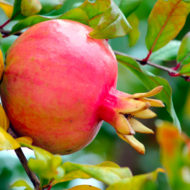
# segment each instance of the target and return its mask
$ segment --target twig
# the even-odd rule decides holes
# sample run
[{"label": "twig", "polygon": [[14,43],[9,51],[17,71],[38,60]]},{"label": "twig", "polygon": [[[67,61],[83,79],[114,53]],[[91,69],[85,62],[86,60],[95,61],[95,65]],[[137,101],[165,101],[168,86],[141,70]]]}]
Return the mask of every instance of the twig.
[{"label": "twig", "polygon": [[6,25],[10,23],[11,19],[8,19],[6,22],[1,25],[0,24],[0,28],[4,28]]},{"label": "twig", "polygon": [[5,30],[2,28],[0,28],[0,33],[3,34],[3,38],[7,37],[11,35],[21,36],[19,35],[23,34],[21,32],[17,32],[12,34],[11,31]]},{"label": "twig", "polygon": [[[144,59],[142,60],[137,58],[131,57],[132,58],[134,59],[142,65],[145,66],[143,65],[148,65],[159,69],[164,71],[168,72],[169,75],[173,77],[177,77],[179,76],[183,78],[187,81],[190,81],[190,77],[179,73],[180,72],[175,71],[177,70],[173,68],[170,68],[160,65],[153,63],[149,61],[147,61]],[[116,51],[114,51],[115,55],[118,55],[130,57],[128,54],[127,56],[127,54]]]},{"label": "twig", "polygon": [[[27,162],[27,160],[21,148],[19,148],[15,150],[15,152],[20,161],[26,172],[28,176],[32,182],[36,190],[40,190],[40,182],[36,175],[29,169]],[[11,127],[9,127],[8,131],[10,135],[12,135],[15,139],[17,136]]]}]

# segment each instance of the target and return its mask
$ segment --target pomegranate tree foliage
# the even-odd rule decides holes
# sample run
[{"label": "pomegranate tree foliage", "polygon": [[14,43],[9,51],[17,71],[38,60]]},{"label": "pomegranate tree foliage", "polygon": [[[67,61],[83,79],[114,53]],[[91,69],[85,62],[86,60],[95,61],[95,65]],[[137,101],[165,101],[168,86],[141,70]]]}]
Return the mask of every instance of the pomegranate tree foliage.
[{"label": "pomegranate tree foliage", "polygon": [[[190,34],[185,30],[188,33],[182,38],[181,42],[174,40],[183,28],[186,22],[190,9],[190,1],[186,0],[156,0],[147,21],[147,33],[145,39],[148,52],[146,58],[142,59],[132,57],[120,52],[115,52],[118,62],[135,75],[144,86],[149,90],[159,85],[164,86],[163,90],[157,97],[165,103],[166,109],[172,118],[173,124],[165,122],[159,125],[157,136],[158,142],[161,148],[161,155],[162,163],[168,176],[169,181],[171,188],[175,190],[182,189],[186,190],[190,189],[190,164],[189,160],[190,154],[190,139],[184,134],[179,132],[180,124],[173,105],[172,98],[172,89],[168,81],[168,76],[163,77],[153,74],[149,68],[142,65],[150,65],[155,66],[168,72],[170,76],[179,76],[190,82]],[[128,36],[130,47],[135,46],[141,36],[139,28],[140,20],[136,10],[141,6],[142,0],[95,0],[73,1],[72,8],[68,6],[68,0],[19,0],[11,1],[0,0],[0,17],[0,25],[1,38],[12,36],[17,36],[27,28],[40,22],[53,19],[71,19],[90,26],[94,29],[89,35],[93,38],[110,39],[124,36]],[[153,172],[146,174],[133,176],[129,168],[125,167],[122,168],[113,162],[107,161],[97,165],[86,165],[67,162],[63,162],[61,156],[52,154],[38,147],[32,146],[32,140],[26,137],[13,138],[8,132],[9,123],[2,107],[0,107],[0,122],[1,126],[0,131],[0,150],[18,149],[20,147],[28,147],[34,151],[36,157],[28,159],[28,167],[39,177],[41,184],[41,189],[48,189],[57,184],[79,178],[85,179],[94,178],[102,182],[107,185],[107,190],[121,190],[130,189],[138,190],[148,188],[151,183],[151,189],[157,189],[152,181],[156,180],[157,174],[165,171],[161,169],[157,169]],[[9,46],[1,39],[0,63],[1,63],[0,71],[3,72],[3,59]],[[12,187],[24,187],[28,190],[33,189],[25,180],[18,180],[12,184]],[[177,62],[177,67],[173,68],[162,67],[160,62],[167,64],[169,60]],[[2,23],[9,19],[9,25]],[[158,63],[153,65],[150,61]],[[83,189],[79,186],[78,189]]]}]

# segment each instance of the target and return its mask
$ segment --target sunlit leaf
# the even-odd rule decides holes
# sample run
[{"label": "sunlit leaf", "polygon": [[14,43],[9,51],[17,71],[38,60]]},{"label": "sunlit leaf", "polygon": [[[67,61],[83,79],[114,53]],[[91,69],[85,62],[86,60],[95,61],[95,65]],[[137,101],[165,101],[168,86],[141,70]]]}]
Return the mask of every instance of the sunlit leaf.
[{"label": "sunlit leaf", "polygon": [[4,63],[3,54],[0,48],[0,78],[1,80],[4,69]]},{"label": "sunlit leaf", "polygon": [[24,180],[18,180],[14,182],[11,186],[11,188],[18,187],[25,187],[24,190],[33,190],[32,186],[31,188],[30,185]]},{"label": "sunlit leaf", "polygon": [[31,145],[32,143],[32,139],[29,137],[18,137],[20,138],[16,138],[16,141],[21,144],[27,144]]},{"label": "sunlit leaf", "polygon": [[9,120],[5,112],[3,107],[2,106],[1,104],[0,107],[0,127],[4,129],[6,132],[9,127]]},{"label": "sunlit leaf", "polygon": [[7,2],[3,0],[0,0],[0,8],[3,9],[3,10],[7,16],[8,17],[10,18],[12,16],[13,10],[13,6]]},{"label": "sunlit leaf", "polygon": [[69,189],[70,190],[101,190],[99,188],[89,185],[78,185],[80,186],[76,186]]},{"label": "sunlit leaf", "polygon": [[117,60],[126,67],[137,76],[148,90],[152,89],[155,87],[160,85],[163,86],[163,91],[156,96],[166,104],[166,108],[168,112],[171,116],[176,126],[180,129],[180,124],[177,116],[173,106],[172,97],[172,90],[167,80],[163,78],[156,76],[142,69],[138,63],[132,58],[126,55],[118,54],[116,53]]},{"label": "sunlit leaf", "polygon": [[12,29],[11,33],[14,33],[26,28],[38,23],[41,22],[48,20],[50,20],[50,18],[38,15],[35,15],[28,17],[22,20],[21,20],[15,25],[14,26]]},{"label": "sunlit leaf", "polygon": [[173,40],[171,41],[165,46],[152,54],[150,58],[151,61],[167,61],[176,60],[177,54],[178,51],[181,44],[181,42],[176,40]]},{"label": "sunlit leaf", "polygon": [[127,18],[132,28],[132,30],[128,33],[129,41],[129,45],[130,47],[134,46],[137,42],[140,36],[139,25],[139,21],[138,17],[134,14],[132,14]]},{"label": "sunlit leaf", "polygon": [[40,13],[40,11],[42,7],[39,0],[22,0],[21,3],[21,13],[25,16],[29,16],[37,14],[39,11]]},{"label": "sunlit leaf", "polygon": [[190,64],[190,32],[186,34],[181,43],[181,45],[179,51],[177,55],[177,61],[181,63],[182,64]]},{"label": "sunlit leaf", "polygon": [[147,47],[150,52],[153,52],[159,49],[165,45],[171,40],[175,38],[185,24],[186,18],[189,13],[190,8],[190,4],[183,2],[185,1],[179,0],[167,0],[169,1],[163,0],[158,0],[152,10],[148,20],[148,30],[146,38],[146,43]]},{"label": "sunlit leaf", "polygon": [[[65,178],[71,171],[74,176],[72,179],[79,178],[88,178],[92,177],[105,183],[110,185],[124,178],[127,178],[132,176],[131,171],[128,169],[130,168],[121,168],[117,166],[117,168],[115,164],[114,163],[114,167],[112,167],[108,166],[108,163],[105,163],[105,167],[104,164],[100,165],[87,165],[79,164],[68,162],[67,162],[63,164],[63,168],[65,169],[66,173]],[[64,181],[64,177],[62,180]],[[76,175],[77,173],[78,175],[78,176]],[[112,163],[111,165],[113,165]],[[71,175],[70,177],[72,177]]]},{"label": "sunlit leaf", "polygon": [[[74,9],[69,11],[61,16],[60,18],[70,18],[77,21],[81,22],[81,17],[83,18],[82,21],[83,23],[87,23],[94,29],[90,34],[91,37],[96,38],[102,38],[106,39],[124,36],[131,30],[131,27],[123,14],[120,10],[116,5],[113,0],[104,0],[106,1],[98,0],[94,1],[96,2],[91,2],[87,0],[82,4],[82,5],[77,8]],[[88,16],[88,20],[86,20],[87,18]],[[81,11],[78,10],[81,9]]]},{"label": "sunlit leaf", "polygon": [[122,11],[126,17],[127,17],[137,9],[140,4],[141,4],[142,0],[121,0],[120,3],[119,7]]},{"label": "sunlit leaf", "polygon": [[22,145],[27,147],[33,149],[35,154],[35,158],[33,158],[29,159],[28,164],[28,165],[32,171],[33,171],[40,176],[41,179],[58,179],[63,177],[64,175],[64,170],[62,166],[62,161],[61,156],[57,155],[54,155],[43,149],[38,147],[32,146],[28,144],[24,144],[24,142]]},{"label": "sunlit leaf", "polygon": [[107,190],[141,190],[144,184],[148,181],[153,181],[151,180],[155,181],[159,172],[163,172],[163,170],[161,169],[157,169],[156,171],[146,174],[138,175],[131,177],[133,178],[124,179],[120,181],[113,184],[106,189]]},{"label": "sunlit leaf", "polygon": [[2,128],[0,126],[0,150],[11,150],[16,149],[20,147],[19,143],[9,134]]}]

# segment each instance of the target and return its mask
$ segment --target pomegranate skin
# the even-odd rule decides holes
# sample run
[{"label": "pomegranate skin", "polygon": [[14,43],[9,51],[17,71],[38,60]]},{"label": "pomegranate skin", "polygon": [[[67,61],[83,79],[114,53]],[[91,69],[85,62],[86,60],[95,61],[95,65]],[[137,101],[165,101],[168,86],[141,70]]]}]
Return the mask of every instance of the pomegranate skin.
[{"label": "pomegranate skin", "polygon": [[103,102],[108,95],[111,88],[115,88],[117,79],[117,62],[113,53],[106,40],[93,39],[88,35],[92,30],[90,27],[74,21],[66,20],[52,20],[37,24],[32,27],[22,34],[13,44],[9,50],[6,60],[6,66],[3,79],[1,86],[1,96],[4,108],[16,132],[21,136],[30,136],[33,140],[33,144],[41,147],[53,153],[66,154],[74,152],[82,148],[91,142],[97,133],[101,125],[104,113],[99,110]]}]

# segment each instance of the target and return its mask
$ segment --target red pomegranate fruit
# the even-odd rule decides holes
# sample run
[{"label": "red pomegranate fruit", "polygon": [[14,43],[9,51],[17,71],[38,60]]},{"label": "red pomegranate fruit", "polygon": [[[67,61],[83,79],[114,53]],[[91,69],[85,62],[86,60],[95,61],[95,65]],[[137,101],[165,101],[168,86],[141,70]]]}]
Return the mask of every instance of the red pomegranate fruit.
[{"label": "red pomegranate fruit", "polygon": [[158,87],[147,93],[141,93],[132,95],[116,90],[117,74],[117,62],[113,52],[108,44],[106,40],[90,38],[89,34],[92,30],[90,27],[74,21],[68,20],[51,20],[34,25],[20,36],[13,44],[8,52],[6,60],[6,66],[1,87],[1,96],[4,108],[16,132],[20,135],[28,136],[33,139],[33,144],[43,148],[53,153],[68,154],[77,151],[90,143],[97,133],[101,125],[103,120],[109,123],[115,128],[118,135],[134,147],[139,153],[144,153],[144,146],[134,138],[135,131],[145,133],[152,133],[152,131],[133,118],[150,118],[156,115],[148,109],[151,106],[163,107],[163,103],[158,100],[145,98],[154,95],[160,92],[163,87]]}]

